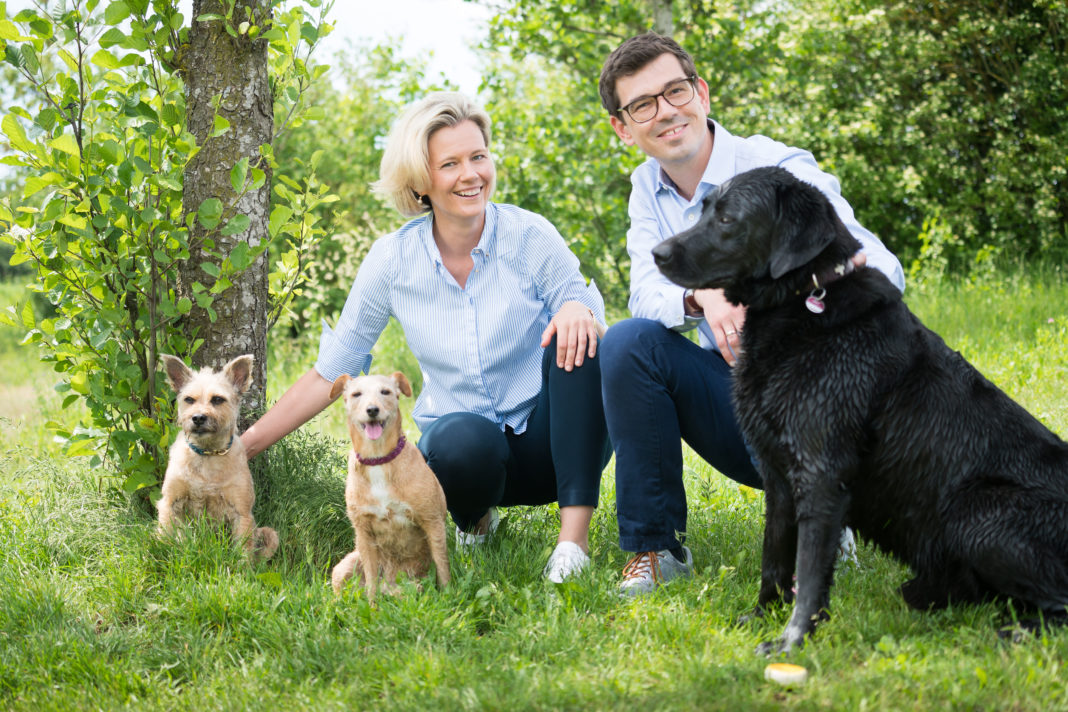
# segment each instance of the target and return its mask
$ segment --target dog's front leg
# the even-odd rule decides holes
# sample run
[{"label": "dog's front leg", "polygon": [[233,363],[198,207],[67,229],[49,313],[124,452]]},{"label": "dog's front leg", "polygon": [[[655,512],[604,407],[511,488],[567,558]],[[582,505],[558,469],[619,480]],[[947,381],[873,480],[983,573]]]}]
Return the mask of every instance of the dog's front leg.
[{"label": "dog's front leg", "polygon": [[[805,494],[802,500],[794,502],[798,517],[796,554],[797,590],[792,615],[778,641],[761,645],[758,651],[766,654],[774,652],[786,654],[802,645],[806,636],[812,633],[819,621],[828,618],[830,587],[833,581],[835,559],[844,515],[845,497],[840,490],[826,484],[836,482],[836,478],[810,478],[798,491]],[[814,486],[813,479],[822,484]]]},{"label": "dog's front leg", "polygon": [[436,577],[439,588],[444,588],[450,581],[450,574],[447,547],[447,537],[444,519],[433,519],[422,523],[436,571]]},{"label": "dog's front leg", "polygon": [[357,549],[364,576],[364,583],[369,603],[374,603],[377,592],[379,573],[379,555],[370,530],[361,528],[357,530]]},{"label": "dog's front leg", "polygon": [[759,615],[767,605],[780,601],[790,602],[794,597],[791,592],[797,545],[797,521],[794,501],[788,480],[782,475],[764,468],[766,514],[761,569],[761,582],[757,610]]},{"label": "dog's front leg", "polygon": [[250,513],[247,514],[235,513],[231,517],[230,525],[231,525],[233,540],[241,545],[250,559],[255,556],[256,545],[254,533],[256,528],[254,519]]}]

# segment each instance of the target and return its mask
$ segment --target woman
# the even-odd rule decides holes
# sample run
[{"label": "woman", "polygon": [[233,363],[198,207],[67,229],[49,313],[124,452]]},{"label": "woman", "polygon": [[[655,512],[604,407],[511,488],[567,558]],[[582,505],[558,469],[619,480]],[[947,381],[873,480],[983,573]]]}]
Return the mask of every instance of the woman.
[{"label": "woman", "polygon": [[588,531],[599,492],[600,474],[611,454],[601,401],[597,345],[605,327],[603,300],[593,284],[587,286],[561,236],[546,219],[514,206],[491,203],[496,171],[489,151],[490,121],[486,113],[463,94],[440,92],[414,104],[398,119],[390,134],[375,189],[407,217],[422,216],[374,243],[363,261],[336,328],[323,327],[318,361],[242,438],[250,458],[317,414],[330,403],[329,390],[337,376],[369,370],[371,349],[392,315],[398,320],[423,373],[423,388],[413,408],[413,418],[423,433],[418,446],[442,485],[460,546],[480,545],[498,524],[497,506],[559,502],[561,525],[557,545],[543,573],[557,583],[588,565]]}]

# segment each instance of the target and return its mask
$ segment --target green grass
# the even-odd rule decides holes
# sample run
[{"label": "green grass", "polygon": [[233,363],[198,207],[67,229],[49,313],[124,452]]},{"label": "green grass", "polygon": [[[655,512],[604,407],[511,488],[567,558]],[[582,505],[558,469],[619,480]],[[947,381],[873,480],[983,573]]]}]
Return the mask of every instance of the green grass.
[{"label": "green grass", "polygon": [[[689,453],[686,472],[691,505],[689,541],[699,573],[640,601],[621,600],[615,590],[626,555],[617,548],[612,466],[606,472],[591,537],[593,568],[574,582],[554,587],[540,578],[558,523],[555,507],[508,508],[500,535],[480,552],[449,551],[454,583],[442,592],[427,584],[369,606],[358,589],[333,596],[328,571],[353,545],[343,507],[344,447],[339,412],[329,412],[270,451],[258,488],[257,519],[278,529],[283,544],[272,562],[251,567],[216,529],[199,525],[181,543],[159,541],[150,515],[99,484],[99,474],[55,454],[42,425],[55,417],[50,371],[11,345],[18,338],[0,331],[0,350],[7,388],[12,378],[34,389],[21,400],[35,407],[5,415],[8,440],[0,487],[0,710],[160,709],[179,710],[505,709],[838,710],[1068,710],[1068,629],[1013,644],[998,642],[994,631],[1012,614],[1004,605],[965,606],[928,614],[908,610],[896,592],[908,571],[862,542],[859,568],[840,571],[832,596],[832,617],[793,660],[809,668],[809,683],[791,691],[765,682],[756,644],[776,635],[788,613],[781,609],[755,625],[735,624],[757,598],[763,495],[731,484]],[[909,292],[910,305],[933,327],[1062,436],[1068,431],[1065,366],[1068,361],[1068,285],[1043,272],[972,285],[939,285]],[[271,362],[272,398],[311,364],[315,339],[302,344],[275,347]],[[389,348],[378,355],[378,370],[389,370],[408,357]]]}]

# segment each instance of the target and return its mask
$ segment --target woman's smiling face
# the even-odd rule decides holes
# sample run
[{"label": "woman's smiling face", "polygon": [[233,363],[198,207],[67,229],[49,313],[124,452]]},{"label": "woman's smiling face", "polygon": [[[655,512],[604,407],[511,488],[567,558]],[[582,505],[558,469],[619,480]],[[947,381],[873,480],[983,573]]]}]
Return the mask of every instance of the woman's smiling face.
[{"label": "woman's smiling face", "polygon": [[427,193],[435,214],[435,218],[469,219],[479,217],[484,213],[495,183],[495,168],[481,130],[473,121],[465,120],[454,126],[440,128],[431,135],[428,141],[430,187]]}]

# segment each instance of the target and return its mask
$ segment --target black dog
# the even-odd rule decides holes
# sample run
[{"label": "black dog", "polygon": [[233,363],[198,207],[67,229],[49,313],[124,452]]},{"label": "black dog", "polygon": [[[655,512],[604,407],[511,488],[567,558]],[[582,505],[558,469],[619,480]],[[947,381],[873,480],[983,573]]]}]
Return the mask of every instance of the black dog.
[{"label": "black dog", "polygon": [[863,267],[854,271],[851,258],[860,248],[822,193],[780,168],[759,168],[735,177],[705,199],[700,223],[653,249],[658,268],[674,282],[693,288],[720,287],[731,302],[748,306],[739,361],[734,373],[734,397],[740,425],[759,458],[766,494],[766,520],[758,610],[775,600],[789,599],[796,564],[797,594],[794,610],[780,640],[760,646],[760,652],[790,652],[826,616],[840,530],[845,523],[910,565],[916,576],[901,587],[908,605],[922,609],[1005,596],[1051,615],[1064,615],[1068,599],[1068,445],[986,379],[908,311],[898,291],[881,272]]}]

